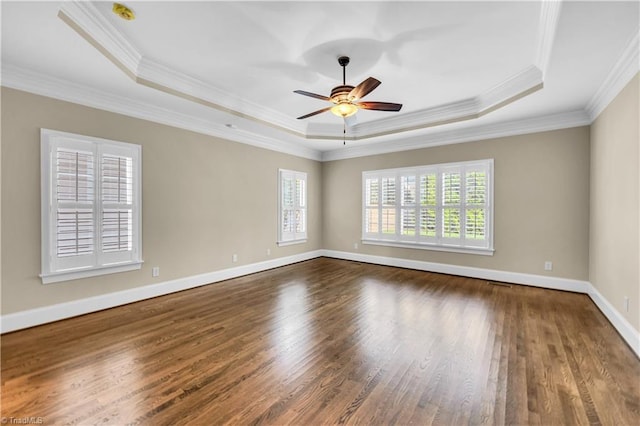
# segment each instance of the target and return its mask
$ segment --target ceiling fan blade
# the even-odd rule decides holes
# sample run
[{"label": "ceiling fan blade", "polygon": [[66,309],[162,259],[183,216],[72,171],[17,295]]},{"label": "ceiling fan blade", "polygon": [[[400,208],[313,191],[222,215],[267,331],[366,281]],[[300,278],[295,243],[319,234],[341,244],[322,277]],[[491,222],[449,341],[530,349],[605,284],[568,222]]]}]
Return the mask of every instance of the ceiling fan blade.
[{"label": "ceiling fan blade", "polygon": [[296,119],[304,119],[330,110],[333,107],[327,107],[302,116],[301,116]]},{"label": "ceiling fan blade", "polygon": [[378,102],[373,101],[369,102],[359,102],[355,104],[360,108],[369,110],[388,111],[398,111],[402,108],[402,104],[393,103],[385,102]]},{"label": "ceiling fan blade", "polygon": [[299,90],[295,90],[294,93],[295,93],[311,97],[323,100],[330,101],[332,100],[329,97],[313,93],[305,91]]},{"label": "ceiling fan blade", "polygon": [[361,99],[372,91],[382,83],[373,77],[369,77],[353,89],[351,91],[349,94],[349,98],[355,100]]}]

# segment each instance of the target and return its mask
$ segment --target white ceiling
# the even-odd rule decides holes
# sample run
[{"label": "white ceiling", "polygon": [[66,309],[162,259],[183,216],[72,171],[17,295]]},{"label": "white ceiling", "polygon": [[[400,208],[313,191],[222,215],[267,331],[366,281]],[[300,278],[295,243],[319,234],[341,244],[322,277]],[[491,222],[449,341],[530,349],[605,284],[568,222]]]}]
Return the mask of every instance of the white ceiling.
[{"label": "white ceiling", "polygon": [[[124,21],[112,13],[110,2],[2,2],[2,81],[4,85],[313,158],[339,158],[476,138],[516,122],[525,131],[528,125],[554,127],[585,124],[602,88],[625,57],[637,58],[640,11],[639,1],[619,2],[304,2],[125,2],[136,14],[135,21]],[[342,74],[336,58],[344,54],[352,58],[347,70],[347,84],[355,85],[371,75],[383,83],[364,100],[403,103],[402,112],[359,111],[347,130],[347,146],[342,145],[343,120],[327,112],[302,121],[296,117],[327,106],[327,102],[292,93],[297,89],[328,95],[332,87],[341,84]]]}]

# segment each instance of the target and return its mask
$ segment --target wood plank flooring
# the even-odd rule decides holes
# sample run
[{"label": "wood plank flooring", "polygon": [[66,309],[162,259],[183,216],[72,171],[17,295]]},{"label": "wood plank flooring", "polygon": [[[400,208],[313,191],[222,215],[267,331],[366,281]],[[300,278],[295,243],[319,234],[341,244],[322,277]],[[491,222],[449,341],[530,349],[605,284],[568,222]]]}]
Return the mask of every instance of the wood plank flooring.
[{"label": "wood plank flooring", "polygon": [[480,280],[322,258],[1,336],[2,417],[42,417],[43,424],[149,424],[156,425],[269,424],[443,424],[640,425],[640,362],[586,295],[517,286],[492,285]]}]

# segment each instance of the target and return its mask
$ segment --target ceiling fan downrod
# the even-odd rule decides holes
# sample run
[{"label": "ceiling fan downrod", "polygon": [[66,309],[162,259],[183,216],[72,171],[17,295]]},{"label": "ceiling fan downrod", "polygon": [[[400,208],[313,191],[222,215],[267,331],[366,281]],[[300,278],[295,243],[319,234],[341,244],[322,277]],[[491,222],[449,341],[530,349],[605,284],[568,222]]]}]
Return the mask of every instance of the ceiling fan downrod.
[{"label": "ceiling fan downrod", "polygon": [[343,70],[343,85],[346,85],[346,67],[349,63],[350,62],[350,58],[346,56],[340,56],[338,59],[339,64],[342,66]]}]

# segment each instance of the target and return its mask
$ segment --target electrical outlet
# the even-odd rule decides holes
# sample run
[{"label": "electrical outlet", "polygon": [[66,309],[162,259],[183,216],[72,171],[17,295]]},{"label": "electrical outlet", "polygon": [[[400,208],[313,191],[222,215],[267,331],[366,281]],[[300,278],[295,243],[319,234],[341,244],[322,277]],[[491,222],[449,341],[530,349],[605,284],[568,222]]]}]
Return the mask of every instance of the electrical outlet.
[{"label": "electrical outlet", "polygon": [[238,256],[237,254],[233,254],[232,257],[232,262],[234,262],[234,263],[238,261]]},{"label": "electrical outlet", "polygon": [[630,302],[629,298],[625,296],[624,299],[624,307],[626,312],[628,313],[630,308]]},{"label": "electrical outlet", "polygon": [[271,250],[269,249],[266,250],[266,255],[269,256],[271,255]]},{"label": "electrical outlet", "polygon": [[152,270],[152,277],[158,277],[160,274],[160,268],[158,267],[153,267]]},{"label": "electrical outlet", "polygon": [[553,263],[550,261],[545,261],[544,266],[544,270],[549,271],[551,271],[553,268]]},{"label": "electrical outlet", "polygon": [[358,247],[358,243],[356,243],[358,242],[354,243],[354,249],[356,249],[357,251]]}]

